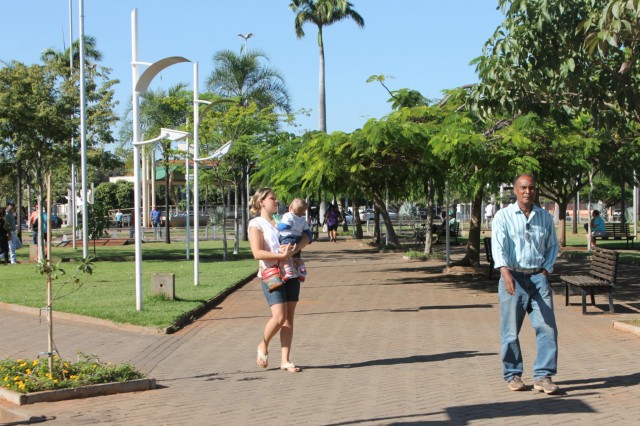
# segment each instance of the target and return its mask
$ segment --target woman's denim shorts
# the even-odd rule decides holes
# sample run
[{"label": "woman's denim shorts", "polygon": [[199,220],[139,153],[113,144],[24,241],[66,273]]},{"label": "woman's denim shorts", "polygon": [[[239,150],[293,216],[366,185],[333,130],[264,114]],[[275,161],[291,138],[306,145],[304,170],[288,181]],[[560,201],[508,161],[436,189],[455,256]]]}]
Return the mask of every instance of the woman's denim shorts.
[{"label": "woman's denim shorts", "polygon": [[265,283],[261,281],[262,289],[269,305],[270,306],[287,302],[295,302],[299,301],[300,283],[298,279],[293,278],[290,279],[282,286],[270,293]]}]

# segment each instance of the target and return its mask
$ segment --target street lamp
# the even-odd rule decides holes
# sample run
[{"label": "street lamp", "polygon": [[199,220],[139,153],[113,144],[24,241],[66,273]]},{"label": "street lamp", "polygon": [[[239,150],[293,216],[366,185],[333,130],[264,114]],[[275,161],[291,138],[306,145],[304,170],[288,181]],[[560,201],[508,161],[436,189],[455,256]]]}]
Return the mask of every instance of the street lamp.
[{"label": "street lamp", "polygon": [[[153,63],[138,62],[138,53],[137,9],[133,8],[131,16],[132,36],[132,81],[133,85],[132,96],[132,113],[133,135],[132,139],[134,158],[134,182],[135,258],[136,304],[136,310],[142,310],[142,250],[140,208],[140,146],[149,143],[169,137],[175,132],[168,129],[161,133],[161,136],[150,141],[140,141],[139,99],[141,94],[146,92],[153,78],[164,69],[172,65],[183,62],[191,62],[187,59],[182,57],[168,57]],[[141,64],[149,66],[140,76],[138,68]]]},{"label": "street lamp", "polygon": [[247,48],[247,40],[253,36],[253,33],[241,34],[239,32],[238,36],[244,39],[244,47],[243,51],[245,55],[246,54]]}]

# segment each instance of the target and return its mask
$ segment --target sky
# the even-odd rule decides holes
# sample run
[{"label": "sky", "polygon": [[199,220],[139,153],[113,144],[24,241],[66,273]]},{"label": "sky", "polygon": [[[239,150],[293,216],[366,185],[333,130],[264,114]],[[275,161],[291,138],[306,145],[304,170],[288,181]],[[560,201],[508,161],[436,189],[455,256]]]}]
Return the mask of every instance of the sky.
[{"label": "sky", "polygon": [[[327,131],[353,132],[371,118],[380,118],[391,112],[388,93],[377,83],[365,82],[372,75],[386,75],[390,90],[405,88],[417,90],[430,99],[442,98],[442,90],[477,82],[474,66],[468,64],[481,53],[483,45],[503,19],[496,0],[351,0],[354,8],[364,18],[365,26],[363,30],[350,19],[324,28],[327,111]],[[132,32],[132,9],[138,9],[138,60],[151,63],[170,56],[181,56],[199,64],[199,91],[204,91],[203,83],[213,71],[213,53],[225,49],[240,51],[245,41],[237,34],[254,33],[248,40],[248,49],[260,49],[268,56],[270,65],[283,75],[291,97],[293,111],[308,110],[310,115],[297,117],[298,127],[289,130],[298,134],[317,129],[319,55],[317,41],[317,27],[308,24],[303,28],[307,36],[298,40],[294,30],[294,14],[289,8],[289,0],[84,0],[84,34],[97,38],[97,48],[104,54],[103,65],[113,69],[111,77],[121,81],[116,87],[117,113],[123,114],[132,94],[131,60]],[[16,60],[27,64],[40,63],[41,52],[48,48],[62,50],[69,45],[69,0],[0,0],[0,62]],[[180,81],[193,89],[193,65],[184,63],[170,66],[152,81],[150,89],[167,89]],[[79,0],[73,0],[72,25],[74,40],[79,37]]]}]

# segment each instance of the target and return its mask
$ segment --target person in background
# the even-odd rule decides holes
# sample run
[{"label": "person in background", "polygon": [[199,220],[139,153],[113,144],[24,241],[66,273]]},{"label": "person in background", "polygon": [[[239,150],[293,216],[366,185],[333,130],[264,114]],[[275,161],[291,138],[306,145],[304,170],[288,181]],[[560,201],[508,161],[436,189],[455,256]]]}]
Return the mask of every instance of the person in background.
[{"label": "person in background", "polygon": [[335,204],[331,204],[325,215],[324,224],[328,225],[327,226],[327,230],[330,241],[337,242],[337,229],[339,224],[340,214],[336,205]]},{"label": "person in background", "polygon": [[552,272],[559,248],[553,218],[549,213],[534,204],[537,198],[536,180],[532,175],[524,174],[517,177],[514,182],[515,203],[499,210],[494,217],[492,228],[492,253],[496,267],[501,273],[499,284],[500,322],[502,353],[503,377],[511,391],[523,391],[527,388],[522,380],[523,368],[522,352],[518,336],[526,313],[536,333],[537,355],[533,366],[534,380],[534,389],[549,394],[556,394],[560,389],[551,379],[557,372],[558,348],[558,335],[553,303],[553,295],[548,276]]},{"label": "person in background", "polygon": [[4,255],[4,264],[9,264],[9,244],[10,234],[8,225],[5,219],[5,208],[0,207],[0,255]]},{"label": "person in background", "polygon": [[123,214],[120,209],[118,209],[115,215],[116,227],[118,228],[122,228],[123,222]]},{"label": "person in background", "polygon": [[37,245],[38,220],[38,205],[36,205],[33,209],[31,214],[29,218],[29,228],[30,228],[32,232],[33,242],[34,245]]},{"label": "person in background", "polygon": [[490,201],[485,208],[485,227],[487,228],[491,228],[491,222],[495,212],[494,210],[494,206]]},{"label": "person in background", "polygon": [[8,234],[9,239],[8,243],[9,255],[11,264],[15,264],[18,263],[16,257],[16,250],[21,247],[21,243],[18,238],[16,234],[17,225],[16,221],[15,208],[14,204],[11,202],[7,204],[5,211],[5,219],[7,224],[9,235]]},{"label": "person in background", "polygon": [[154,232],[155,230],[156,238],[158,236],[162,237],[162,228],[160,227],[161,217],[161,211],[158,207],[154,207],[152,211],[151,212],[151,217],[152,225],[154,228]]},{"label": "person in background", "polygon": [[591,230],[591,234],[589,234],[589,224],[585,223],[584,227],[587,232],[587,239],[590,240],[590,247],[596,247],[596,236],[606,236],[606,228],[605,223],[603,219],[600,215],[599,210],[593,210],[592,217],[590,222]]}]

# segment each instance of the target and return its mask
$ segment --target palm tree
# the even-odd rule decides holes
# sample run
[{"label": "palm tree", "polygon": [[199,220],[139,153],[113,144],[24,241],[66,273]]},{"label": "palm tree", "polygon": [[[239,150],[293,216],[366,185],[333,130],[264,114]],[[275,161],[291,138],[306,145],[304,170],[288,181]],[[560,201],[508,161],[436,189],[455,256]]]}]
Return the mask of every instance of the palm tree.
[{"label": "palm tree", "polygon": [[246,51],[240,55],[230,50],[221,50],[214,55],[215,68],[206,81],[206,89],[223,97],[238,97],[241,105],[246,106],[252,101],[256,103],[261,110],[275,104],[276,109],[286,112],[290,112],[289,94],[286,89],[284,79],[276,69],[262,65],[260,59],[269,60],[265,54],[257,50]]},{"label": "palm tree", "polygon": [[295,31],[298,38],[302,38],[306,35],[303,30],[303,25],[308,22],[315,24],[318,28],[318,42],[320,59],[319,62],[319,108],[318,125],[320,131],[326,132],[326,105],[325,82],[325,68],[323,34],[323,27],[328,26],[336,22],[347,19],[353,19],[359,27],[364,28],[364,20],[353,8],[353,4],[345,0],[293,0],[289,6],[296,14],[295,21]]},{"label": "palm tree", "polygon": [[[53,48],[48,48],[43,51],[41,55],[42,62],[58,65],[68,69],[70,61],[69,54],[69,47],[63,51],[56,50]],[[103,55],[101,51],[97,49],[97,42],[95,37],[91,36],[85,36],[84,39],[85,55],[85,59],[90,63],[100,62],[103,58]],[[72,45],[73,61],[73,69],[79,69],[79,40],[75,40]]]}]

